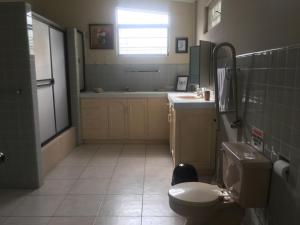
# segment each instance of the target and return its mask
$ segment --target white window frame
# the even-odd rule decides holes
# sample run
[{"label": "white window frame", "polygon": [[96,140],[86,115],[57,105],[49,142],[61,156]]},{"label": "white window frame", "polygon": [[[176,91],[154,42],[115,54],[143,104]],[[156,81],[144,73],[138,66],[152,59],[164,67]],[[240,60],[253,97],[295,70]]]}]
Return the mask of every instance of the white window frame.
[{"label": "white window frame", "polygon": [[[205,32],[206,32],[212,29],[217,26],[217,25],[221,23],[222,17],[222,0],[211,0],[207,6],[206,9],[206,25]],[[219,5],[220,5],[220,9],[217,9]],[[219,20],[216,22],[214,22],[214,20]]]},{"label": "white window frame", "polygon": [[[138,56],[143,57],[143,56],[147,57],[147,56],[151,57],[152,56],[167,56],[169,55],[170,37],[169,29],[170,21],[167,25],[161,24],[118,24],[118,9],[129,9],[135,11],[143,11],[147,12],[147,10],[142,10],[129,8],[125,8],[121,7],[122,8],[116,8],[116,28],[117,48],[117,52],[118,56],[127,56],[125,57]],[[166,54],[147,54],[149,53],[141,54],[121,54],[120,51],[120,45],[119,28],[166,28],[167,32],[167,50]],[[148,11],[150,12],[154,12],[155,14],[155,11]]]}]

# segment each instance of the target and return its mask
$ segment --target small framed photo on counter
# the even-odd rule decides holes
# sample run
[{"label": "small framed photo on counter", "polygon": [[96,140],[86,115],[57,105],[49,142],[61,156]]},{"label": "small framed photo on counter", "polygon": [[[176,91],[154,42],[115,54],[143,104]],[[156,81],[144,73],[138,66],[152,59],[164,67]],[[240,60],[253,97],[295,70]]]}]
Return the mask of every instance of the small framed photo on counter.
[{"label": "small framed photo on counter", "polygon": [[188,89],[189,79],[190,77],[186,75],[179,75],[181,76],[177,76],[177,78],[176,91],[181,92],[186,92]]},{"label": "small framed photo on counter", "polygon": [[186,37],[182,38],[176,38],[176,53],[188,53],[188,38]]}]

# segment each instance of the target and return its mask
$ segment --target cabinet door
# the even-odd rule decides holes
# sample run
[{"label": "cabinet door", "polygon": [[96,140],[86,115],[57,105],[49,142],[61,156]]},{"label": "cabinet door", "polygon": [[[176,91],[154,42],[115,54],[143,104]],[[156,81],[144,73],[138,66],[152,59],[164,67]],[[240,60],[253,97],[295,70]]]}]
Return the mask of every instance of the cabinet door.
[{"label": "cabinet door", "polygon": [[167,99],[165,98],[149,98],[148,101],[148,134],[150,139],[152,139],[167,140],[168,138],[169,133],[168,116],[168,112]]},{"label": "cabinet door", "polygon": [[66,61],[65,54],[64,37],[64,33],[58,30],[50,28],[50,33],[51,53],[52,67],[54,82],[54,89],[55,109],[56,123],[57,133],[69,126],[68,101],[67,91],[66,70]]},{"label": "cabinet door", "polygon": [[147,122],[146,124],[147,118],[147,104],[146,99],[129,99],[128,102],[128,118],[129,138],[132,139],[146,139],[147,135]]},{"label": "cabinet door", "polygon": [[106,100],[96,99],[84,99],[82,100],[81,101],[81,127],[82,135],[83,139],[91,139],[89,140],[98,139],[104,139],[108,137],[108,105]]},{"label": "cabinet door", "polygon": [[41,80],[50,79],[52,78],[50,52],[49,32],[49,28],[47,24],[41,22],[34,19],[33,20],[33,32],[34,50],[35,60],[36,76],[36,80]]},{"label": "cabinet door", "polygon": [[203,109],[196,112],[190,112],[182,113],[178,119],[178,126],[176,123],[178,130],[175,132],[178,132],[179,140],[178,142],[180,150],[180,160],[183,162],[190,163],[196,166],[198,170],[203,172],[210,171],[214,170],[215,150],[215,143],[216,139],[215,134],[214,110]]},{"label": "cabinet door", "polygon": [[127,120],[127,114],[128,116],[127,107],[127,100],[121,99],[112,99],[110,100],[109,101],[109,107],[108,105],[109,111],[109,138],[114,139],[124,139],[128,137]]}]

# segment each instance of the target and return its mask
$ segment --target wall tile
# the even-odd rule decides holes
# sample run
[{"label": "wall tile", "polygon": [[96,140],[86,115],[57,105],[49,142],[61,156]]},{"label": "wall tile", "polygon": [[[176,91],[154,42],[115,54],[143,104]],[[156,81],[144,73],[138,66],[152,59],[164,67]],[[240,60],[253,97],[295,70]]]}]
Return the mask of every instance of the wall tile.
[{"label": "wall tile", "polygon": [[[163,64],[159,65],[151,64],[134,65],[136,64],[124,65],[119,65],[115,64],[111,65],[99,65],[90,64],[86,66],[86,82],[87,90],[90,91],[97,87],[102,87],[106,91],[119,91],[123,90],[127,87],[132,90],[137,91],[151,91],[163,89],[168,90],[174,90],[177,75],[184,75],[188,74],[188,64]],[[149,71],[154,71],[159,71],[157,72],[146,72]]]},{"label": "wall tile", "polygon": [[[238,57],[237,63],[242,72],[238,73],[239,88],[241,112],[243,112],[243,140],[249,140],[252,126],[256,126],[264,131],[264,153],[266,157],[271,158],[271,152],[274,151],[280,156],[290,160],[290,178],[287,183],[276,175],[273,174],[270,191],[270,201],[268,207],[264,209],[247,210],[244,224],[251,225],[296,225],[297,210],[300,210],[299,204],[295,203],[299,201],[300,191],[300,119],[298,118],[300,114],[300,46],[267,51],[263,54],[250,54],[246,56]],[[245,102],[241,101],[245,98]]]}]

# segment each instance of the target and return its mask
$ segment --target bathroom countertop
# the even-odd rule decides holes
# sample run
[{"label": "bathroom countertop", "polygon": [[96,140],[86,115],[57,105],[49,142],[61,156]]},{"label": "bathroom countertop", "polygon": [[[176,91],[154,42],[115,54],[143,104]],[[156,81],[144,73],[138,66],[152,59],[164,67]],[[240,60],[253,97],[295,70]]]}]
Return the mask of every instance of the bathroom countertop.
[{"label": "bathroom countertop", "polygon": [[84,92],[80,93],[80,98],[137,98],[156,97],[167,97],[168,95],[168,93],[175,93],[173,92],[165,92],[153,91],[145,92],[147,91],[139,92],[141,91],[138,91],[134,92],[104,92],[100,93],[92,92]]},{"label": "bathroom countertop", "polygon": [[209,100],[211,101],[206,101],[202,98],[200,98],[194,93],[187,93],[189,92],[181,93],[183,92],[179,93],[178,92],[174,93],[168,93],[168,97],[169,101],[174,107],[176,109],[191,109],[210,108],[215,108],[215,100],[213,99]]}]

